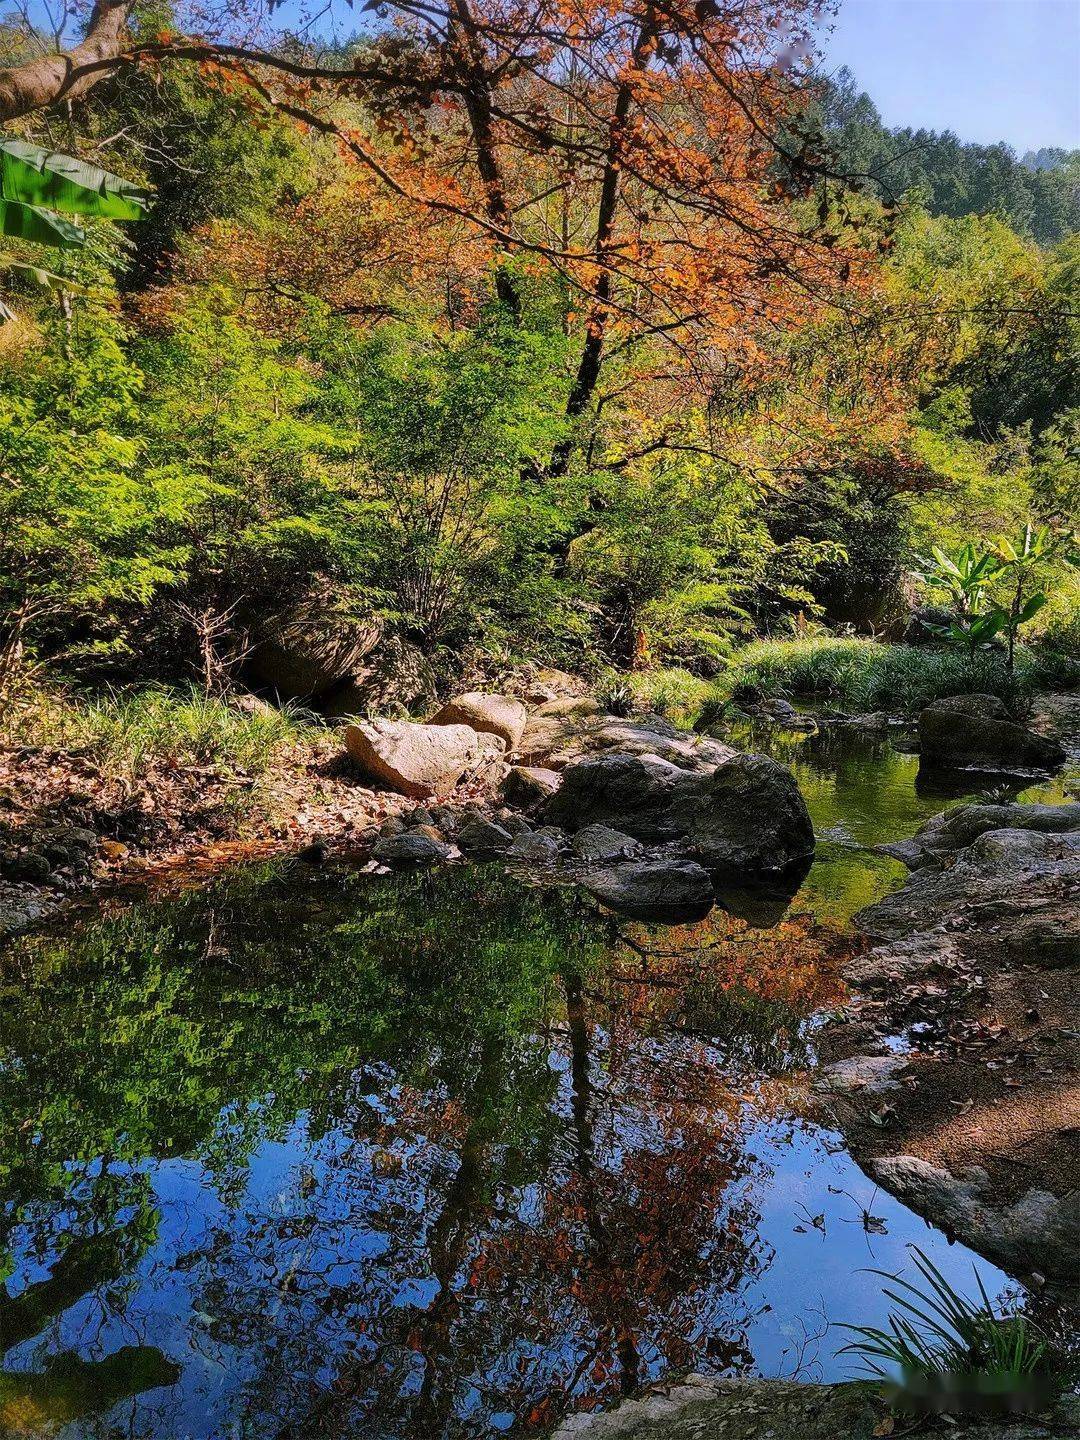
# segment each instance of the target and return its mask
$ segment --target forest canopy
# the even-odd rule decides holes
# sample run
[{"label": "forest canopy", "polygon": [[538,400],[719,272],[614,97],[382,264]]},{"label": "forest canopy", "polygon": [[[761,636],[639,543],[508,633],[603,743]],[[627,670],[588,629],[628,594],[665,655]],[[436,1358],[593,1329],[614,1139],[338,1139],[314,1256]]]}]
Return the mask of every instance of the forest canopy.
[{"label": "forest canopy", "polygon": [[[927,591],[922,561],[932,544],[953,548],[1038,525],[1066,531],[1077,515],[1078,156],[967,145],[950,135],[889,130],[847,73],[823,79],[813,66],[813,8],[794,0],[637,0],[629,6],[455,2],[379,5],[366,32],[328,48],[311,32],[278,30],[260,10],[196,16],[158,4],[96,4],[80,36],[44,36],[16,14],[3,23],[0,104],[11,140],[96,166],[147,199],[140,218],[80,215],[80,241],[54,246],[7,226],[1,354],[3,684],[31,665],[76,685],[161,680],[228,689],[291,624],[358,629],[390,656],[419,655],[442,677],[531,657],[583,670],[670,665],[713,676],[746,640],[831,630],[888,634]],[[1071,569],[1046,561],[1051,600],[1030,629],[1064,652],[1076,649],[1080,605]]]}]

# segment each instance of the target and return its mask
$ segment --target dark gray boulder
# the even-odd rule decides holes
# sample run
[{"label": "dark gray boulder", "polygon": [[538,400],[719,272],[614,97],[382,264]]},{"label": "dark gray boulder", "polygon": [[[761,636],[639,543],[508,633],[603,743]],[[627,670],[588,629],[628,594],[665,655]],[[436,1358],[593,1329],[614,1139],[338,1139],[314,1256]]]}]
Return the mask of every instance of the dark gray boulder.
[{"label": "dark gray boulder", "polygon": [[764,756],[736,754],[703,774],[684,770],[655,756],[611,754],[580,761],[565,772],[563,786],[545,807],[546,818],[574,832],[594,824],[608,826],[647,844],[675,844],[710,870],[760,874],[781,871],[806,859],[814,853],[813,827],[803,798],[789,769]]},{"label": "dark gray boulder", "polygon": [[680,833],[668,813],[678,785],[687,778],[687,773],[674,764],[653,755],[610,753],[582,760],[566,769],[561,787],[544,808],[545,819],[573,832],[593,824],[610,825],[645,843],[661,843],[677,838]]},{"label": "dark gray boulder", "polygon": [[813,827],[806,804],[790,770],[767,756],[740,754],[705,777],[695,777],[679,789],[669,813],[679,832],[687,837],[690,850],[709,870],[734,872],[771,872],[784,870],[812,856],[815,846]]},{"label": "dark gray boulder", "polygon": [[919,718],[919,746],[922,763],[940,767],[997,770],[1053,769],[1064,761],[1065,752],[1058,743],[1012,721],[1002,701],[996,696],[975,694],[950,697],[936,702],[922,711]]},{"label": "dark gray boulder", "polygon": [[417,831],[407,831],[403,833],[385,837],[376,843],[371,852],[373,858],[382,864],[397,868],[428,868],[447,859],[450,852],[446,846]]},{"label": "dark gray boulder", "polygon": [[458,847],[465,853],[476,858],[491,858],[504,853],[513,845],[514,836],[506,829],[497,823],[482,816],[474,816],[459,827],[455,837]]},{"label": "dark gray boulder", "polygon": [[708,872],[691,860],[636,860],[590,870],[584,882],[588,890],[605,905],[631,918],[668,923],[687,922],[704,918],[715,905],[715,893]]}]

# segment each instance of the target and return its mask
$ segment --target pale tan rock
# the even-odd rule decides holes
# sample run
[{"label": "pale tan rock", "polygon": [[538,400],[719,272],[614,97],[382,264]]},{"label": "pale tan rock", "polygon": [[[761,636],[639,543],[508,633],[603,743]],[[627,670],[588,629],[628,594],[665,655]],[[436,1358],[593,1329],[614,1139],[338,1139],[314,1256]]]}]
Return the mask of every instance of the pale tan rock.
[{"label": "pale tan rock", "polygon": [[469,692],[454,697],[430,719],[429,724],[437,726],[465,725],[482,734],[492,734],[502,739],[509,750],[517,750],[527,721],[527,708],[521,700],[495,693]]},{"label": "pale tan rock", "polygon": [[449,795],[465,775],[471,776],[500,763],[501,751],[494,737],[482,736],[466,725],[424,725],[411,722],[379,719],[351,724],[345,728],[345,743],[348,754],[366,774],[414,800]]}]

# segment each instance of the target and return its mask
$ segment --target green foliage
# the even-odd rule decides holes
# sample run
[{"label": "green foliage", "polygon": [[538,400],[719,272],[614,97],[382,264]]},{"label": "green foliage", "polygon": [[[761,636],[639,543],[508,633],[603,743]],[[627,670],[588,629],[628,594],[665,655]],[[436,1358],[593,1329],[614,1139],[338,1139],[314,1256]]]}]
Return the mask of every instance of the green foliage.
[{"label": "green foliage", "polygon": [[0,355],[0,473],[0,601],[9,633],[16,629],[21,643],[48,651],[78,632],[83,649],[109,637],[120,605],[145,605],[159,586],[172,583],[182,571],[188,551],[178,538],[163,539],[160,527],[184,509],[189,500],[172,475],[147,475],[138,466],[142,447],[135,435],[142,376],[125,354],[123,333],[109,317],[87,312],[69,335],[56,336],[26,354]]},{"label": "green foliage", "polygon": [[883,194],[899,196],[914,192],[924,198],[932,213],[955,217],[997,211],[1021,234],[1030,234],[1042,244],[1052,244],[1080,228],[1080,152],[1040,152],[1040,157],[1019,159],[1009,145],[963,143],[954,133],[887,127],[869,96],[859,92],[853,75],[845,67],[820,83],[820,114],[825,134],[843,169],[872,176]]},{"label": "green foliage", "polygon": [[932,561],[924,561],[920,578],[931,588],[946,592],[958,618],[940,631],[944,637],[966,645],[971,653],[1003,632],[1007,638],[1007,668],[1012,671],[1019,627],[1031,621],[1049,603],[1045,590],[1035,588],[1039,579],[1047,577],[1055,561],[1069,566],[1077,563],[1072,532],[1053,533],[1046,525],[1037,529],[1029,522],[1016,542],[1003,535],[996,536],[989,549],[979,551],[969,541],[951,557],[936,545],[932,550]]},{"label": "green foliage", "polygon": [[[145,216],[148,198],[142,189],[100,168],[22,141],[10,139],[0,142],[0,233],[32,245],[63,250],[83,248],[87,239],[86,231],[65,217],[72,214],[102,220],[139,220]],[[2,268],[29,276],[37,284],[48,287],[61,285],[60,277],[17,256],[0,256]],[[0,304],[0,321],[12,318],[7,306]]]},{"label": "green foliage", "polygon": [[194,689],[176,692],[155,687],[132,692],[110,692],[94,697],[66,697],[35,691],[6,708],[2,730],[5,742],[76,750],[90,756],[106,775],[132,785],[151,764],[163,763],[176,768],[204,766],[212,763],[254,776],[264,773],[285,748],[295,744],[304,732],[305,713],[293,707],[259,707],[248,710]]},{"label": "green foliage", "polygon": [[320,409],[348,439],[354,456],[350,491],[367,510],[367,533],[372,552],[369,582],[382,598],[382,608],[408,635],[425,643],[459,649],[484,637],[497,644],[507,632],[520,643],[541,628],[560,627],[559,603],[544,560],[566,523],[565,494],[540,487],[538,470],[564,430],[558,404],[560,337],[511,328],[497,313],[458,335],[444,336],[421,324],[388,325],[364,339],[335,332],[321,353],[328,381]]}]

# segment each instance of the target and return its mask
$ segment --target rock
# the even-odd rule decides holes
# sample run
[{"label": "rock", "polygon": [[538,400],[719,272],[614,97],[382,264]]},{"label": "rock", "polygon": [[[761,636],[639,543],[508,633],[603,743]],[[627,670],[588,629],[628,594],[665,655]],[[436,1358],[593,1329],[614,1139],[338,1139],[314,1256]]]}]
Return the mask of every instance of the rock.
[{"label": "rock", "polygon": [[989,831],[1003,829],[1013,830],[1028,829],[1049,834],[1080,832],[1080,803],[997,805],[969,804],[957,807],[931,820],[918,833],[916,840],[926,849],[951,852],[970,846],[983,834]]},{"label": "rock", "polygon": [[[663,717],[645,715],[631,719],[620,719],[606,716],[581,724],[564,733],[549,750],[547,762],[552,769],[561,770],[580,759],[594,754],[615,753],[657,756],[682,769],[703,773],[733,757],[736,752],[729,746],[708,736],[680,732]],[[522,745],[529,742],[528,732]]]},{"label": "rock", "polygon": [[526,725],[527,709],[521,700],[497,694],[478,692],[470,692],[456,696],[432,716],[428,723],[434,725],[466,725],[480,733],[492,734],[503,740],[507,751],[511,752],[517,749]]},{"label": "rock", "polygon": [[590,691],[587,683],[565,671],[550,667],[540,667],[533,673],[525,691],[525,699],[529,704],[538,706],[558,699],[586,697]]},{"label": "rock", "polygon": [[1080,853],[1080,831],[1054,835],[1031,829],[1015,828],[1003,828],[983,832],[969,849],[972,861],[999,866],[1023,865],[1038,861],[1066,860],[1076,853]]},{"label": "rock", "polygon": [[681,923],[704,918],[715,905],[715,894],[710,876],[700,865],[688,860],[634,860],[602,868],[590,869],[584,879],[585,887],[606,906],[632,918],[667,923]]},{"label": "rock", "polygon": [[382,638],[382,622],[372,617],[357,620],[339,611],[330,595],[316,594],[280,613],[263,625],[245,664],[254,680],[286,697],[320,697],[355,672]]},{"label": "rock", "polygon": [[450,837],[454,836],[464,817],[462,812],[446,805],[437,805],[429,807],[430,822],[435,825],[443,835]]},{"label": "rock", "polygon": [[511,766],[502,784],[501,791],[503,797],[508,803],[527,810],[540,804],[556,791],[561,783],[561,775],[554,770],[533,766]]},{"label": "rock", "polygon": [[903,1155],[882,1157],[871,1164],[872,1173],[882,1185],[911,1208],[1012,1274],[1038,1272],[1052,1282],[1071,1288],[1080,1269],[1080,1191],[1060,1199],[1045,1191],[1031,1189],[1010,1206],[996,1207],[987,1202],[988,1178],[977,1169],[961,1178],[918,1157]]},{"label": "rock", "polygon": [[648,844],[676,842],[711,871],[754,872],[781,871],[814,854],[814,835],[807,808],[790,771],[765,756],[734,755],[709,773],[689,772],[653,755],[612,754],[581,761],[566,771],[562,788],[545,806],[546,818],[573,831],[595,824],[610,826]]},{"label": "rock", "polygon": [[490,736],[480,737],[471,727],[456,725],[429,726],[406,721],[375,720],[352,723],[345,729],[345,744],[349,755],[365,774],[412,798],[423,799],[449,794],[465,775],[482,776],[500,762],[501,742]]},{"label": "rock", "polygon": [[813,827],[806,804],[790,770],[766,756],[738,754],[703,778],[681,782],[669,813],[680,833],[685,835],[692,853],[711,871],[754,872],[781,871],[812,856],[815,848]]},{"label": "rock", "polygon": [[331,690],[319,697],[323,714],[332,719],[350,719],[384,712],[395,707],[411,712],[430,710],[437,702],[439,679],[435,667],[421,649],[397,637],[390,637],[379,644],[362,668],[358,668]]},{"label": "rock", "polygon": [[531,834],[533,830],[532,824],[522,815],[510,811],[497,814],[498,823],[515,838],[521,835]]},{"label": "rock", "polygon": [[387,816],[381,823],[378,829],[378,834],[382,837],[390,837],[404,833],[408,827],[401,815],[393,814]]},{"label": "rock", "polygon": [[669,811],[678,785],[684,779],[685,771],[658,756],[616,753],[581,760],[566,771],[561,788],[544,806],[545,819],[572,831],[594,824],[609,825],[647,843],[661,843],[678,838],[679,830],[669,818]]},{"label": "rock", "polygon": [[955,612],[944,606],[927,605],[916,608],[911,614],[902,633],[901,642],[913,646],[919,646],[945,643],[948,638],[940,633],[940,629],[946,629],[958,620]]},{"label": "rock", "polygon": [[[609,1411],[571,1414],[554,1431],[550,1440],[866,1440],[895,1432],[879,1385],[857,1382],[824,1385],[786,1380],[746,1378],[724,1379],[692,1374],[677,1380],[669,1379],[643,1395],[625,1400]],[[1048,1418],[1011,1416],[1004,1420],[983,1419],[964,1422],[962,1429],[938,1430],[931,1421],[932,1433],[955,1434],[963,1440],[1063,1440],[1080,1426],[1080,1400],[1070,1396],[1060,1401],[1057,1414]]]},{"label": "rock", "polygon": [[922,711],[919,718],[920,757],[924,764],[956,768],[976,768],[1007,771],[1011,769],[1051,769],[1062,763],[1066,754],[1058,743],[1012,722],[1001,699],[990,695],[975,694],[952,697],[936,702]]},{"label": "rock", "polygon": [[572,850],[578,861],[586,865],[610,862],[640,855],[644,850],[640,842],[625,834],[603,825],[587,825],[575,834],[572,841]]},{"label": "rock", "polygon": [[37,884],[47,883],[52,873],[53,866],[45,855],[35,850],[11,850],[0,854],[0,874],[6,879],[13,881]]},{"label": "rock", "polygon": [[608,752],[631,754],[656,754],[683,768],[698,770],[711,768],[736,753],[732,748],[710,737],[680,732],[665,718],[655,715],[644,715],[629,719],[600,714],[596,702],[578,699],[561,701],[540,707],[530,718],[520,744],[521,759],[528,765],[540,765],[558,771],[586,756]]},{"label": "rock", "polygon": [[520,863],[545,869],[556,864],[560,861],[565,845],[564,837],[551,829],[546,828],[535,832],[522,832],[515,837],[507,858]]},{"label": "rock", "polygon": [[955,941],[948,934],[930,931],[877,947],[848,961],[841,969],[842,978],[851,985],[864,990],[886,988],[906,984],[923,977],[949,970],[960,958]]},{"label": "rock", "polygon": [[895,1076],[909,1065],[908,1057],[896,1052],[883,1055],[859,1055],[824,1067],[817,1075],[813,1087],[817,1092],[844,1095],[856,1092],[867,1095],[876,1095],[900,1088]]},{"label": "rock", "polygon": [[388,866],[404,868],[426,868],[446,860],[449,855],[449,848],[433,839],[416,831],[407,831],[400,834],[387,837],[378,841],[371,852],[374,859]]},{"label": "rock", "polygon": [[456,842],[463,852],[479,858],[490,858],[505,852],[510,848],[514,838],[510,832],[495,822],[482,816],[473,816],[464,822],[457,831]]}]

